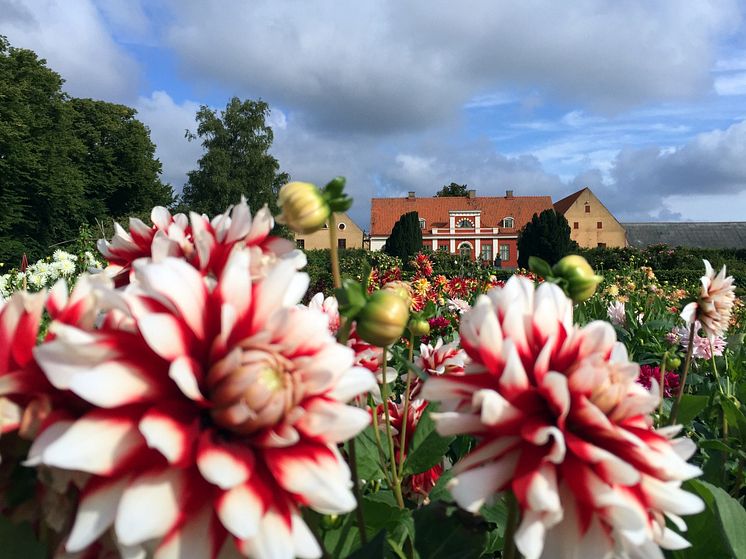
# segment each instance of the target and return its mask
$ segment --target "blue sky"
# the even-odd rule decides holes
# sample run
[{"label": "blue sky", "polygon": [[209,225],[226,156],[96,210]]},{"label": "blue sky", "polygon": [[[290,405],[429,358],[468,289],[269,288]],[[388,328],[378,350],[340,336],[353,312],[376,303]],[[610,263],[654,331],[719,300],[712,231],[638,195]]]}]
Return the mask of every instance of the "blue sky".
[{"label": "blue sky", "polygon": [[622,221],[677,220],[746,220],[746,52],[744,4],[725,0],[709,2],[603,0],[495,2],[483,0],[402,3],[391,0],[360,0],[356,2],[143,0],[0,0],[0,31],[16,46],[34,49],[67,80],[66,89],[74,96],[98,98],[132,105],[151,130],[166,179],[179,191],[189,170],[195,168],[201,146],[183,139],[200,105],[223,108],[230,97],[263,98],[273,109],[270,121],[275,132],[274,154],[294,179],[321,182],[343,173],[356,200],[352,215],[361,226],[368,227],[370,196],[431,195],[450,181],[466,183],[483,195],[500,195],[510,188],[518,195],[549,194],[556,200],[588,185]]}]

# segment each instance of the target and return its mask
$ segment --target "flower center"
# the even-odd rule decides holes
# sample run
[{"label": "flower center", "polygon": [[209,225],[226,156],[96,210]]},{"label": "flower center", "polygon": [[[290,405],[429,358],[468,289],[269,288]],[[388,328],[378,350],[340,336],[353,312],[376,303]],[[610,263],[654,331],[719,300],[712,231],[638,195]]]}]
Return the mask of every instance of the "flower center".
[{"label": "flower center", "polygon": [[208,374],[208,385],[213,406],[211,413],[214,421],[220,426],[243,435],[249,435],[279,423],[296,403],[297,390],[295,389],[291,363],[282,356],[273,351],[237,348],[223,359],[214,364]]}]

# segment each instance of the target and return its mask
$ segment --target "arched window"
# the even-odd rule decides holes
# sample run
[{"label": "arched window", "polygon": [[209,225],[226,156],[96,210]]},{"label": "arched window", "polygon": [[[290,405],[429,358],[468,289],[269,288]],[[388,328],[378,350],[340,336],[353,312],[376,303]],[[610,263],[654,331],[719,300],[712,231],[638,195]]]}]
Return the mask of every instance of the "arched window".
[{"label": "arched window", "polygon": [[515,222],[513,217],[505,217],[503,220],[503,227],[506,228],[512,228],[515,226]]},{"label": "arched window", "polygon": [[460,256],[463,256],[471,258],[472,251],[472,247],[470,243],[466,242],[460,244],[458,248]]},{"label": "arched window", "polygon": [[459,221],[457,226],[460,228],[470,228],[474,226],[471,223],[468,219],[463,219]]}]

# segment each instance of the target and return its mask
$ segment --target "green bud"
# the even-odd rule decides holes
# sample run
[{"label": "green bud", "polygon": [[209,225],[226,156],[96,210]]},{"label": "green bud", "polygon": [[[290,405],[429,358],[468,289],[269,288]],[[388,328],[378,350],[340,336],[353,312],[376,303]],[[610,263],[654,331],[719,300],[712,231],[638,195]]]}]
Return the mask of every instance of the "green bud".
[{"label": "green bud", "polygon": [[420,318],[421,319],[414,319],[410,320],[407,326],[411,333],[416,337],[427,336],[430,332],[430,326],[428,321],[424,319]]},{"label": "green bud", "polygon": [[341,515],[333,514],[322,516],[320,520],[320,525],[323,530],[331,530],[340,527],[344,518]]},{"label": "green bud", "polygon": [[277,222],[285,224],[296,233],[307,234],[320,230],[329,219],[331,212],[329,205],[321,191],[314,184],[302,182],[292,182],[283,186],[280,190],[278,198],[278,204],[283,212],[277,218]]},{"label": "green bud", "polygon": [[567,295],[576,303],[581,302],[591,297],[595,293],[597,285],[604,279],[600,276],[596,275],[593,269],[584,258],[578,255],[568,255],[555,264],[552,270],[555,277],[563,279],[566,286]]},{"label": "green bud", "polygon": [[358,315],[356,328],[358,334],[364,341],[380,347],[391,345],[400,339],[408,322],[409,314],[409,306],[397,293],[391,290],[378,290],[373,293],[365,306]]},{"label": "green bud", "polygon": [[666,369],[670,371],[673,371],[679,368],[681,364],[681,359],[676,356],[671,356],[667,356],[665,361]]}]

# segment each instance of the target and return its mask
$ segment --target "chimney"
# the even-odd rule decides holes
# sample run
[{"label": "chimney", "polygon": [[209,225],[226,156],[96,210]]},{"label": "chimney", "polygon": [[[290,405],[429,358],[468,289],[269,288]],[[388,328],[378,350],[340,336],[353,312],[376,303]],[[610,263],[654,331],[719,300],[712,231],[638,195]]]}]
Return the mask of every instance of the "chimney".
[{"label": "chimney", "polygon": [[408,191],[408,194],[407,199],[410,200],[414,200],[415,198],[415,191]]},{"label": "chimney", "polygon": [[468,198],[471,199],[475,198],[476,196],[476,190],[468,190]]},{"label": "chimney", "polygon": [[513,194],[514,191],[512,190],[506,190],[506,196],[504,196],[508,199],[510,199],[514,197]]}]

